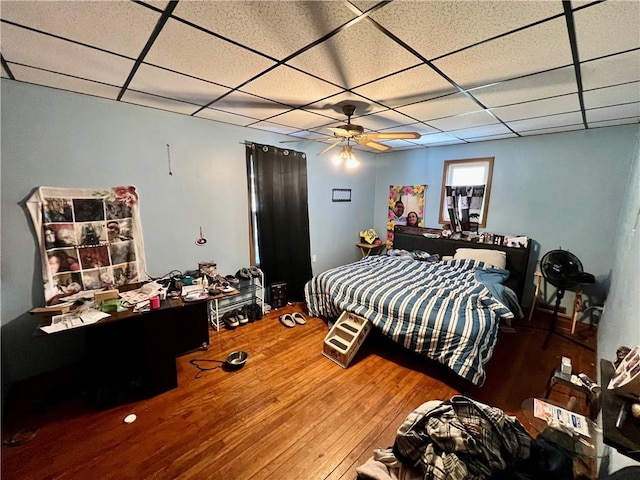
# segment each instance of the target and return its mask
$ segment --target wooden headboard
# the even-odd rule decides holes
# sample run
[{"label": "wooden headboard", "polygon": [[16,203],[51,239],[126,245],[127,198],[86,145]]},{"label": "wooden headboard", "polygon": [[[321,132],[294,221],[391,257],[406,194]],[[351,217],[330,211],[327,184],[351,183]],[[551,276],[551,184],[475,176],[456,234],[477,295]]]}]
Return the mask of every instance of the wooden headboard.
[{"label": "wooden headboard", "polygon": [[529,240],[527,248],[517,248],[498,245],[479,243],[460,240],[453,240],[442,238],[428,238],[420,234],[395,231],[394,235],[393,248],[411,251],[418,250],[442,256],[453,256],[458,248],[488,249],[506,252],[506,268],[510,273],[509,279],[505,282],[506,286],[512,289],[517,295],[522,306],[524,290],[527,280],[527,272],[532,242]]}]

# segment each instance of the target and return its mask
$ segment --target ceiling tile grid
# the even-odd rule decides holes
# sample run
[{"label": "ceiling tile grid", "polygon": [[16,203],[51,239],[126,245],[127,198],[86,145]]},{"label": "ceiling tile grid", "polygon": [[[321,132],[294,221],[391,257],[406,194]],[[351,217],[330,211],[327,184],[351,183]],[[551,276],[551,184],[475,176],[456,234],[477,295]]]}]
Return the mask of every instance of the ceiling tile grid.
[{"label": "ceiling tile grid", "polygon": [[[635,123],[640,122],[640,1],[484,1],[440,0],[379,2],[374,0],[330,1],[209,1],[205,0],[105,2],[86,1],[62,2],[0,0],[0,51],[3,81],[19,81],[291,136],[291,140],[342,143],[329,129],[349,121],[363,128],[366,135],[389,132],[418,132],[420,139],[378,140],[387,147],[400,150]],[[349,103],[357,108],[349,119],[342,108]]]}]

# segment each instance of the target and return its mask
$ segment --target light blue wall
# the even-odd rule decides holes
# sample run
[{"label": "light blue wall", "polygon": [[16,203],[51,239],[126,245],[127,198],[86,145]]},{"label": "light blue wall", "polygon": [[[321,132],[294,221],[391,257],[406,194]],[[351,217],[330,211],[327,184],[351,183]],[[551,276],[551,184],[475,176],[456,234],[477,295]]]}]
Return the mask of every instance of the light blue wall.
[{"label": "light blue wall", "polygon": [[[637,139],[633,153],[633,163],[628,171],[625,194],[617,225],[615,241],[611,245],[615,255],[611,271],[611,289],[598,331],[598,351],[600,357],[613,361],[617,348],[623,345],[631,348],[640,344],[640,139]],[[615,471],[627,465],[640,465],[627,457],[613,452],[611,456],[610,471]]]},{"label": "light blue wall", "polygon": [[[439,228],[438,220],[443,164],[445,160],[484,157],[495,157],[486,231],[503,234],[525,234],[538,244],[537,260],[549,250],[560,248],[572,251],[582,261],[585,271],[595,274],[599,288],[590,289],[595,293],[608,290],[610,270],[615,254],[612,245],[619,229],[618,217],[623,199],[633,152],[640,127],[632,125],[477,143],[403,152],[379,157],[376,184],[375,226],[384,231],[387,212],[389,184],[427,184],[425,226]],[[523,301],[528,305],[532,297],[533,283]]]},{"label": "light blue wall", "polygon": [[[83,352],[82,335],[76,332],[34,339],[32,335],[39,320],[25,312],[43,303],[39,254],[29,218],[21,204],[37,186],[83,187],[101,187],[125,184],[135,185],[139,192],[148,274],[159,277],[174,269],[184,270],[195,269],[201,260],[216,260],[221,274],[234,273],[249,263],[249,245],[244,140],[275,145],[289,137],[72,93],[2,79],[1,212],[2,216],[1,271],[2,356],[3,384],[63,366],[76,360]],[[360,258],[355,245],[359,230],[370,227],[373,219],[375,165],[372,154],[359,154],[362,164],[358,170],[346,171],[333,167],[330,155],[315,156],[325,145],[313,141],[286,145],[307,153],[309,204],[312,254],[318,257],[312,268],[316,272]],[[352,188],[353,201],[349,203],[331,203],[331,188]],[[201,226],[209,242],[202,248],[194,245]],[[168,174],[167,143],[171,146],[172,176]]]}]

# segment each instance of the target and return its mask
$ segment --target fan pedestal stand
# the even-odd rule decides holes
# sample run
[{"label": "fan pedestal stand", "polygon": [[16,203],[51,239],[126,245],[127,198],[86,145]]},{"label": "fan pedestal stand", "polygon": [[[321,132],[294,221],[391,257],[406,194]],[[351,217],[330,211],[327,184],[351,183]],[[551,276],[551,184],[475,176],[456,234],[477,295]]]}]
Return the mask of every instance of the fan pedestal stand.
[{"label": "fan pedestal stand", "polygon": [[556,333],[555,330],[555,326],[557,321],[559,308],[560,308],[561,302],[564,296],[565,290],[558,288],[556,296],[556,301],[551,320],[549,327],[543,346],[543,350],[546,350],[548,343],[550,337],[552,333]]}]

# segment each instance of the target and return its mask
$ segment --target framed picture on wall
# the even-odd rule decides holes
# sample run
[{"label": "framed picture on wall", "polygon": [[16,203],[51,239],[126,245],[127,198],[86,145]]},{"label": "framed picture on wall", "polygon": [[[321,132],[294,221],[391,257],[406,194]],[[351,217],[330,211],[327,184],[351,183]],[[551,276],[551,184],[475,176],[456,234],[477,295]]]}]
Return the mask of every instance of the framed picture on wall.
[{"label": "framed picture on wall", "polygon": [[394,229],[396,225],[411,227],[424,227],[425,194],[427,187],[426,185],[415,185],[409,186],[395,185],[391,185],[389,191],[389,196],[387,222],[387,249],[392,248],[394,235]]}]

